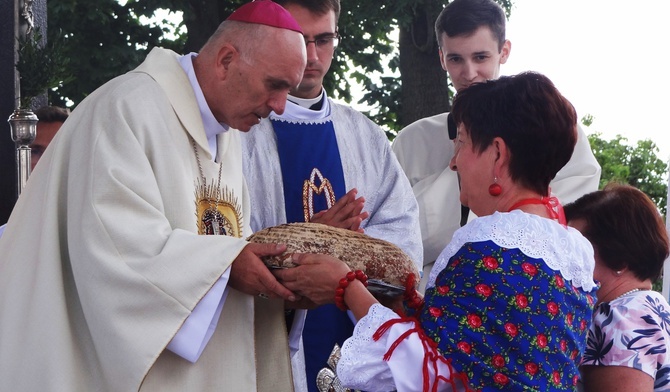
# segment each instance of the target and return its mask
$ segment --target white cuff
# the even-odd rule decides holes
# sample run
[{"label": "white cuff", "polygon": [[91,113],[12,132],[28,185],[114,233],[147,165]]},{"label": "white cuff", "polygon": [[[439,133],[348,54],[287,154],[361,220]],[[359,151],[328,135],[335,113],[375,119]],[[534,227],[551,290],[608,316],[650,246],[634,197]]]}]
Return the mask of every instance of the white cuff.
[{"label": "white cuff", "polygon": [[214,285],[196,306],[168,345],[167,349],[189,361],[195,363],[199,357],[213,334],[218,322],[226,298],[229,291],[227,285],[230,272],[230,267]]}]

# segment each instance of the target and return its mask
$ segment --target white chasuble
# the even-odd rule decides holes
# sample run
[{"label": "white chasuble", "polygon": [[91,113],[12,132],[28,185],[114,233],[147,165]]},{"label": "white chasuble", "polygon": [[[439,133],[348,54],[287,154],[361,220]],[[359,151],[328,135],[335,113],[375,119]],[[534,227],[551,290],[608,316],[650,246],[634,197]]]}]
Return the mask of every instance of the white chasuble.
[{"label": "white chasuble", "polygon": [[[247,242],[243,238],[249,234],[249,197],[242,171],[238,131],[230,131],[218,137],[222,192],[231,196],[233,208],[214,208],[210,229],[243,236],[199,235],[195,191],[200,174],[191,138],[201,154],[202,171],[208,182],[218,178],[219,166],[212,161],[196,100],[175,53],[155,48],[139,68],[105,84],[80,103],[60,130],[31,177],[14,210],[0,244],[0,390],[39,391],[202,391],[225,390],[254,391],[291,390],[292,383],[281,301],[267,301],[255,312],[255,298],[230,288],[215,331],[195,364],[164,350],[194,308],[230,266]],[[239,217],[242,229],[233,226]]]}]

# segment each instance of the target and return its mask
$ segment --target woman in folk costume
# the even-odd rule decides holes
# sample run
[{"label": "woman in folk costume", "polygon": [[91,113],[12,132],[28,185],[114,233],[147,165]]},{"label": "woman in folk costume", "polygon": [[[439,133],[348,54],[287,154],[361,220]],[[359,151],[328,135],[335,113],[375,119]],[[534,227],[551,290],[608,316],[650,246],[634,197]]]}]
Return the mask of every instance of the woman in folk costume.
[{"label": "woman in folk costume", "polygon": [[313,255],[296,255],[297,268],[281,272],[280,278],[289,288],[305,295],[317,303],[332,302],[352,310],[358,321],[354,334],[343,346],[337,372],[343,386],[370,391],[516,391],[531,388],[543,391],[574,390],[579,379],[578,364],[584,350],[587,329],[592,313],[595,284],[592,278],[594,263],[592,246],[578,231],[566,226],[561,204],[550,193],[548,185],[557,172],[570,159],[576,139],[576,114],[574,109],[547,78],[537,73],[525,73],[475,85],[457,94],[452,112],[458,125],[456,152],[449,166],[460,175],[461,186],[460,201],[479,216],[456,232],[451,243],[442,252],[429,278],[425,299],[414,296],[408,303],[413,310],[401,317],[392,310],[383,306],[366,290],[364,273],[352,273],[347,265],[329,256]]}]

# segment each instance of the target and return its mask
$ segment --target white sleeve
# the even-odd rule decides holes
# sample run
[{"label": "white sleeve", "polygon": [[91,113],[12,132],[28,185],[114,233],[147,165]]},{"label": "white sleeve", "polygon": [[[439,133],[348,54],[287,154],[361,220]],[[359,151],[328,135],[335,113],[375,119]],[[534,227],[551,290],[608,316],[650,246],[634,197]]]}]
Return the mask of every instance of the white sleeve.
[{"label": "white sleeve", "polygon": [[[359,321],[355,328],[353,336],[346,340],[341,350],[341,356],[337,368],[337,375],[342,385],[349,388],[363,390],[371,392],[381,392],[395,390],[399,392],[423,391],[423,366],[426,355],[423,342],[416,332],[410,334],[395,348],[389,360],[384,360],[384,356],[398,338],[411,329],[415,328],[415,323],[411,321],[393,324],[385,334],[377,341],[373,340],[373,335],[385,321],[399,318],[397,314],[391,310],[376,303],[370,309],[369,313]],[[435,369],[440,378],[437,391],[452,391],[450,384],[446,381],[451,375],[449,366],[440,359],[436,361],[429,360],[428,375],[431,387],[437,379]]]},{"label": "white sleeve", "polygon": [[229,267],[222,276],[196,306],[172,339],[168,345],[167,349],[189,361],[195,364],[214,332],[229,290],[227,286],[230,272]]},{"label": "white sleeve", "polygon": [[577,126],[578,138],[572,156],[568,162],[556,175],[550,184],[552,193],[559,199],[562,204],[566,204],[574,201],[585,194],[598,190],[601,173],[601,168],[596,159],[592,151],[587,137],[579,125]]}]

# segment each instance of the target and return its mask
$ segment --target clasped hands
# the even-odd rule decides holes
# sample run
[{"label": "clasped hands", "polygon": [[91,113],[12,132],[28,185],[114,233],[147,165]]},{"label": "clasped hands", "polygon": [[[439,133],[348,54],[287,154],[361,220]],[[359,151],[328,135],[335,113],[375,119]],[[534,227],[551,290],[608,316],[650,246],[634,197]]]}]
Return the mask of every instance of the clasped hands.
[{"label": "clasped hands", "polygon": [[[300,266],[292,269],[270,271],[260,257],[278,255],[286,250],[286,245],[248,243],[232,264],[229,283],[231,287],[250,295],[260,295],[265,298],[283,298],[287,303],[287,307],[298,308],[313,308],[319,305],[334,302],[333,293],[339,281],[350,269],[346,264],[332,257],[324,255],[294,255],[294,263]],[[363,211],[365,201],[363,197],[356,198],[357,190],[353,188],[338,200],[331,208],[314,214],[310,221],[363,233],[360,223],[370,215]]]}]

